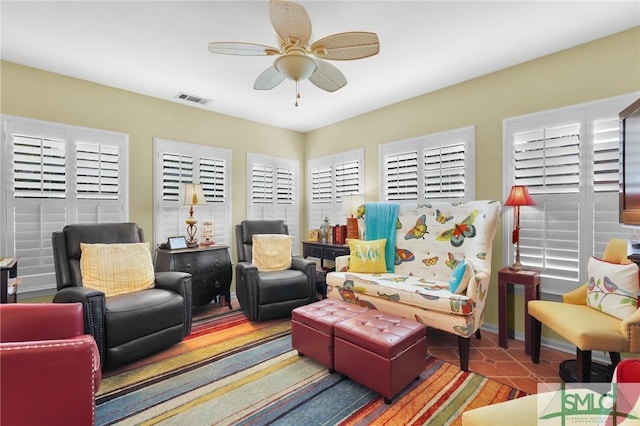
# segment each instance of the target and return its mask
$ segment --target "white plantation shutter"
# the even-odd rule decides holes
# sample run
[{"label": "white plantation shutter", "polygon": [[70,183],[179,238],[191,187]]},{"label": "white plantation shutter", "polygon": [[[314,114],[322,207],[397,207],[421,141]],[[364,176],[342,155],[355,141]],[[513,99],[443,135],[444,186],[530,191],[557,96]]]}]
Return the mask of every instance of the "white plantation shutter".
[{"label": "white plantation shutter", "polygon": [[384,199],[387,201],[402,200],[418,200],[418,182],[419,178],[418,171],[418,151],[409,151],[396,154],[385,155],[384,160],[384,182],[385,186],[384,191]]},{"label": "white plantation shutter", "polygon": [[207,202],[224,202],[227,197],[227,192],[226,177],[228,174],[227,166],[228,162],[222,159],[201,157],[199,160],[199,168],[200,180]]},{"label": "white plantation shutter", "polygon": [[13,166],[15,197],[24,198],[65,198],[66,194],[65,172],[66,168],[66,144],[64,139],[52,139],[45,137],[17,133],[12,135],[14,159]]},{"label": "white plantation shutter", "polygon": [[273,204],[274,178],[273,167],[265,165],[253,164],[251,165],[252,171],[251,192],[251,202],[256,203]]},{"label": "white plantation shutter", "polygon": [[359,172],[360,174],[360,161],[356,160],[351,161],[335,163],[335,192],[337,201],[341,201],[342,195],[354,194],[359,193],[360,187]]},{"label": "white plantation shutter", "polygon": [[232,237],[231,229],[230,194],[230,170],[231,150],[162,139],[154,137],[154,243],[159,244],[172,236],[186,236],[186,220],[189,215],[189,206],[183,206],[181,183],[201,183],[207,204],[194,206],[194,216],[197,221],[196,238],[200,241],[204,222],[213,222],[215,243],[230,245]]},{"label": "white plantation shutter", "polygon": [[[194,176],[194,160],[193,156],[170,152],[161,152],[161,178],[160,178],[162,190],[160,203],[158,207],[162,213],[154,221],[154,243],[157,244],[170,236],[186,235],[186,226],[184,221],[188,215],[181,207],[181,184],[186,183],[193,182]],[[157,186],[157,180],[154,181]]]},{"label": "white plantation shutter", "polygon": [[127,136],[122,134],[7,116],[2,116],[4,132],[2,163],[2,198],[7,200],[6,221],[2,223],[2,236],[0,256],[18,256],[20,273],[23,278],[21,293],[55,288],[55,280],[51,239],[52,232],[61,230],[66,224],[110,222],[127,220]]},{"label": "white plantation shutter", "polygon": [[289,233],[294,239],[293,248],[293,255],[299,254],[300,238],[299,214],[300,208],[298,200],[299,161],[297,160],[247,153],[247,198],[247,219],[282,219],[288,225]]},{"label": "white plantation shutter", "polygon": [[230,210],[226,204],[230,204],[230,200],[228,200],[228,192],[230,183],[228,166],[231,161],[220,158],[216,158],[200,157],[198,161],[199,167],[199,180],[202,186],[207,204],[206,209],[212,217],[201,217],[200,230],[202,230],[202,223],[208,219],[212,219],[214,227],[214,241],[231,246],[232,234],[229,226],[230,220]]},{"label": "white plantation shutter", "polygon": [[380,165],[380,174],[383,178],[381,189],[380,198],[386,201],[406,201],[415,200],[421,202],[428,200],[471,200],[475,198],[475,186],[474,182],[475,170],[475,127],[463,128],[380,145],[379,151]]},{"label": "white plantation shutter", "polygon": [[593,120],[593,152],[592,163],[593,205],[592,214],[593,244],[591,248],[591,253],[602,254],[608,242],[612,238],[628,239],[630,235],[629,229],[619,223],[618,197],[619,185],[619,151],[620,137],[619,118],[613,111],[614,107],[600,113],[596,112],[599,119]]},{"label": "white plantation shutter", "polygon": [[424,199],[459,199],[464,198],[466,185],[465,184],[465,148],[464,144],[454,144],[425,149],[424,152]]},{"label": "white plantation shutter", "polygon": [[78,214],[77,223],[92,223],[117,222],[124,219],[124,215],[121,214],[123,183],[120,177],[124,171],[125,165],[123,149],[117,142],[117,136],[102,135],[91,132],[78,132],[76,145],[75,162],[75,175],[77,190],[77,206]]},{"label": "white plantation shutter", "polygon": [[326,204],[332,202],[332,171],[333,169],[331,165],[322,165],[311,170],[312,196],[312,204]]},{"label": "white plantation shutter", "polygon": [[318,229],[323,222],[325,217],[329,218],[330,225],[345,224],[346,216],[342,209],[341,196],[352,194],[364,194],[364,149],[360,149],[308,160],[308,191],[311,195],[311,202],[308,208],[308,225],[310,229]]},{"label": "white plantation shutter", "polygon": [[580,273],[579,264],[580,233],[578,225],[580,221],[580,201],[579,196],[580,174],[580,125],[576,123],[554,128],[545,128],[514,135],[515,185],[526,185],[538,208],[521,207],[520,255],[522,263],[544,271],[545,276],[550,279],[561,281],[557,286],[566,286],[561,282],[568,283],[577,282]]},{"label": "white plantation shutter", "polygon": [[183,155],[166,152],[162,152],[162,201],[180,201],[180,184],[193,182],[194,157],[190,155]]},{"label": "white plantation shutter", "polygon": [[[586,280],[586,264],[590,255],[601,256],[610,238],[628,238],[628,234],[618,222],[618,159],[619,139],[617,113],[627,103],[622,97],[513,119],[505,119],[505,140],[508,145],[505,196],[512,184],[526,185],[537,206],[521,206],[520,254],[523,265],[542,271],[542,291],[561,295],[577,287]],[[513,262],[513,247],[510,240],[513,223],[512,207],[503,219],[505,254],[505,265]]]},{"label": "white plantation shutter", "polygon": [[77,150],[76,165],[78,198],[85,199],[92,199],[115,200],[118,198],[119,183],[118,178],[118,174],[119,154],[117,146],[89,143],[77,142]]},{"label": "white plantation shutter", "polygon": [[278,167],[276,172],[277,180],[276,186],[277,196],[277,202],[280,204],[293,204],[295,201],[295,194],[296,190],[295,185],[296,177],[293,169],[288,168]]}]

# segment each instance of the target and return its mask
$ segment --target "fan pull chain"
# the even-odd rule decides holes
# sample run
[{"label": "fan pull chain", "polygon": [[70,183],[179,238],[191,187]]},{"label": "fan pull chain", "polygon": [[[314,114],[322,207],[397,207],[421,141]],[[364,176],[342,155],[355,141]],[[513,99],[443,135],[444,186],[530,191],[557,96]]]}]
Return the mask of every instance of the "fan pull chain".
[{"label": "fan pull chain", "polygon": [[302,98],[301,97],[299,91],[299,82],[300,81],[296,80],[296,96],[295,107],[297,107],[299,106],[298,99]]}]

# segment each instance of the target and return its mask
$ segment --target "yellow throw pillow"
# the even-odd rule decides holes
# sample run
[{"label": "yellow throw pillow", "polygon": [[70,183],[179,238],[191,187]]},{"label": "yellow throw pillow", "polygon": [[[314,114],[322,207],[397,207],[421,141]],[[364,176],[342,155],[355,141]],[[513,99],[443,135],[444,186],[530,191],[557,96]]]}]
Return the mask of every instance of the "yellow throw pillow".
[{"label": "yellow throw pillow", "polygon": [[106,297],[119,295],[151,288],[155,286],[155,276],[150,251],[147,243],[105,244],[87,244],[81,243],[81,251],[80,266],[83,282],[83,286],[104,292]]},{"label": "yellow throw pillow", "polygon": [[374,273],[382,273],[387,272],[385,254],[386,239],[382,239],[366,241],[361,240],[349,239],[348,244],[350,249],[349,268],[349,272]]},{"label": "yellow throw pillow", "polygon": [[285,234],[256,234],[252,236],[252,263],[257,266],[258,270],[262,272],[267,271],[279,271],[291,268],[292,258],[292,245],[293,237]]}]

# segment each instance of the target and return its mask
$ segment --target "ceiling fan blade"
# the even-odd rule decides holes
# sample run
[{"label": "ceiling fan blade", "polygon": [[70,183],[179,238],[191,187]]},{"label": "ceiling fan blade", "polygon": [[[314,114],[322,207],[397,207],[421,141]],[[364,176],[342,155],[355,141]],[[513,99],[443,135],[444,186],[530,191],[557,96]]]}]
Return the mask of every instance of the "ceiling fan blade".
[{"label": "ceiling fan blade", "polygon": [[311,52],[322,59],[335,60],[349,60],[365,58],[379,53],[379,40],[377,34],[369,32],[346,32],[344,33],[339,33],[327,36],[313,43],[310,48]]},{"label": "ceiling fan blade", "polygon": [[346,78],[340,70],[328,62],[321,60],[317,60],[318,65],[318,70],[309,77],[309,80],[318,87],[329,92],[333,92],[343,87],[347,84]]},{"label": "ceiling fan blade", "polygon": [[264,45],[250,43],[236,42],[210,42],[208,47],[210,52],[212,53],[247,56],[262,56],[279,54],[280,53],[279,49]]},{"label": "ceiling fan blade", "polygon": [[254,84],[254,89],[259,90],[268,90],[272,89],[282,82],[286,77],[278,71],[274,66],[271,66],[261,74],[256,80]]},{"label": "ceiling fan blade", "polygon": [[312,31],[311,21],[304,7],[298,4],[280,0],[270,0],[270,16],[272,24],[283,44],[287,46],[297,41],[299,46],[304,46],[309,42]]}]

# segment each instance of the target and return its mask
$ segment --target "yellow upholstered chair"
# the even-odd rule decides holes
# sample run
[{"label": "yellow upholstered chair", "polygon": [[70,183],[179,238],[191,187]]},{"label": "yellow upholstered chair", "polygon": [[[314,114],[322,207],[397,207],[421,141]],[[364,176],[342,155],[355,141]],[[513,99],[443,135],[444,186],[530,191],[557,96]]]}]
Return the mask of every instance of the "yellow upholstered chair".
[{"label": "yellow upholstered chair", "polygon": [[[588,284],[584,285],[564,295],[562,302],[538,300],[530,301],[528,307],[532,328],[532,349],[531,358],[533,363],[538,363],[540,355],[541,325],[542,323],[577,347],[576,378],[578,382],[591,382],[591,358],[593,350],[609,352],[612,363],[612,369],[616,367],[619,361],[621,352],[640,352],[640,310],[636,310],[630,317],[622,320],[586,305]],[[603,255],[603,260],[610,263],[627,264],[632,262],[627,259],[627,241],[622,239],[611,239],[608,244]]]}]

